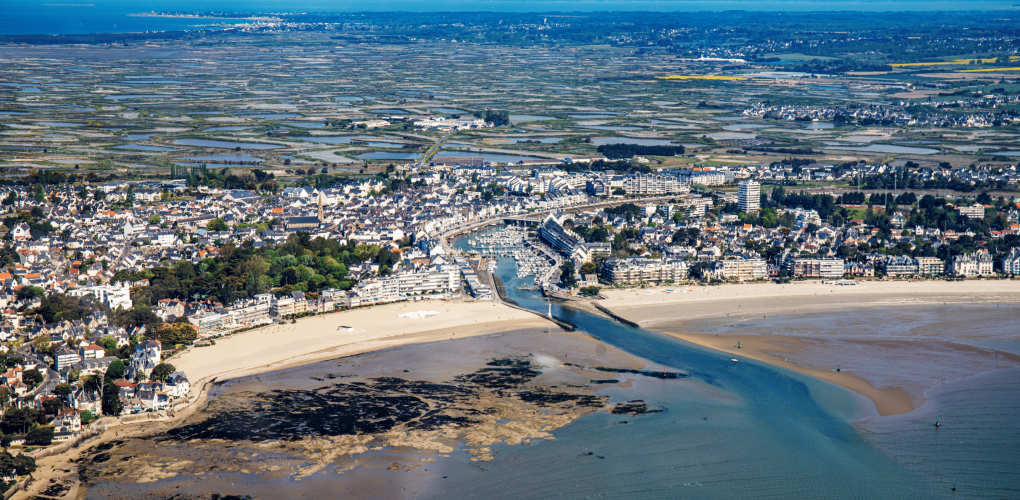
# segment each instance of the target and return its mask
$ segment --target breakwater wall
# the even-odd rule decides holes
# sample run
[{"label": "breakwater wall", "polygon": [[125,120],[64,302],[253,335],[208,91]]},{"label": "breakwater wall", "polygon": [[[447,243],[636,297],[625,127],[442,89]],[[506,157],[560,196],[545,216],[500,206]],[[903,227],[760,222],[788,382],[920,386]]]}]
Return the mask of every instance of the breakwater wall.
[{"label": "breakwater wall", "polygon": [[509,307],[530,313],[553,322],[566,331],[574,331],[578,328],[573,324],[565,320],[529,309],[523,307],[519,305],[514,301],[506,296],[505,286],[501,279],[493,273],[492,276],[498,298],[501,303]]},{"label": "breakwater wall", "polygon": [[611,311],[607,308],[596,302],[592,301],[591,303],[595,308],[608,316],[614,320],[628,326],[637,328],[640,326],[634,322],[621,317]]}]

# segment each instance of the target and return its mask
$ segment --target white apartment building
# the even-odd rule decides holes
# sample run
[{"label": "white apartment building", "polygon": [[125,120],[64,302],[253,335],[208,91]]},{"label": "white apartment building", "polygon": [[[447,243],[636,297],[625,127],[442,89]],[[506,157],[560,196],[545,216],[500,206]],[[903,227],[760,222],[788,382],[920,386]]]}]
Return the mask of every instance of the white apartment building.
[{"label": "white apartment building", "polygon": [[798,276],[829,278],[837,278],[842,277],[845,271],[845,263],[843,259],[827,258],[788,258],[786,265],[790,274]]},{"label": "white apartment building", "polygon": [[80,363],[81,360],[77,352],[70,349],[64,348],[57,351],[54,355],[55,367],[58,371],[75,364]]},{"label": "white apartment building", "polygon": [[757,212],[760,208],[760,198],[761,192],[759,183],[751,179],[747,179],[738,184],[738,205],[741,212],[748,213]]},{"label": "white apartment building", "polygon": [[303,297],[297,298],[290,296],[276,297],[270,302],[270,312],[272,316],[278,317],[282,317],[295,314],[299,314],[307,311],[307,302]]},{"label": "white apartment building", "polygon": [[720,172],[688,170],[674,170],[667,172],[673,175],[681,177],[688,185],[696,183],[706,186],[722,185],[726,183],[726,175]]},{"label": "white apartment building", "polygon": [[958,207],[958,211],[959,215],[967,217],[971,219],[983,219],[985,214],[985,209],[984,205],[978,204],[976,203],[971,206],[967,207]]},{"label": "white apartment building", "polygon": [[624,176],[622,189],[628,194],[654,195],[673,194],[684,194],[690,191],[689,186],[673,176],[661,175],[646,175],[636,174]]},{"label": "white apartment building", "polygon": [[934,276],[943,274],[945,266],[943,261],[934,257],[916,257],[915,261],[918,267],[918,274],[924,276]]},{"label": "white apartment building", "polygon": [[959,255],[953,258],[951,265],[951,274],[967,276],[987,276],[993,274],[993,261],[990,255],[986,252],[980,252],[974,255]]},{"label": "white apartment building", "polygon": [[461,272],[459,267],[455,265],[438,265],[427,268],[415,270],[402,270],[395,275],[362,282],[345,297],[345,304],[350,307],[397,301],[411,296],[458,290],[460,282]]},{"label": "white apartment building", "polygon": [[443,265],[424,270],[398,273],[396,277],[397,281],[397,293],[404,296],[411,295],[416,295],[453,290],[457,289],[459,285],[460,271],[457,266],[449,265]]},{"label": "white apartment building", "polygon": [[212,311],[203,311],[188,317],[189,322],[196,327],[199,335],[203,337],[225,333],[230,331],[233,326],[233,317],[228,313],[223,313]]},{"label": "white apartment building", "polygon": [[719,277],[727,279],[734,279],[740,281],[745,281],[757,279],[768,279],[768,267],[766,262],[762,259],[746,259],[740,258],[717,261],[714,266],[714,271]]},{"label": "white apartment building", "polygon": [[157,234],[156,243],[162,247],[167,247],[174,246],[177,242],[177,237],[174,233],[166,231],[162,231]]},{"label": "white apartment building", "polygon": [[369,305],[396,301],[400,299],[399,292],[399,279],[382,279],[360,282],[348,295],[348,307],[355,307],[358,305]]},{"label": "white apartment building", "polygon": [[688,276],[688,267],[685,261],[677,259],[664,259],[632,258],[628,259],[610,258],[603,262],[600,271],[601,277],[612,284],[623,283],[656,282],[667,281],[676,281],[684,279]]},{"label": "white apartment building", "polygon": [[242,302],[238,301],[226,311],[232,316],[232,323],[235,328],[247,328],[263,324],[271,323],[270,314],[271,307],[269,302],[256,301],[252,302]]},{"label": "white apartment building", "polygon": [[125,310],[131,309],[133,303],[130,297],[130,287],[119,282],[115,284],[100,285],[78,289],[70,290],[66,294],[77,297],[83,297],[91,294],[95,296],[97,300],[105,305],[112,310],[116,310],[119,306]]}]

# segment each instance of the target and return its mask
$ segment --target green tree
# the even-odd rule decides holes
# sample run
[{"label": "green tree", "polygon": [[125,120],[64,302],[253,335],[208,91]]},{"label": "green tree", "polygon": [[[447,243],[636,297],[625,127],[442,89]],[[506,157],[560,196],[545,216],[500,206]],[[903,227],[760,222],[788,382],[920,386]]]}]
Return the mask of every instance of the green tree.
[{"label": "green tree", "polygon": [[207,229],[211,231],[228,231],[229,227],[224,220],[219,218],[215,218],[207,224]]},{"label": "green tree", "polygon": [[40,383],[44,380],[44,376],[36,369],[32,369],[24,372],[22,376],[24,383],[30,387],[34,387]]},{"label": "green tree", "polygon": [[30,429],[26,435],[26,444],[43,445],[47,445],[51,444],[54,436],[55,435],[54,428],[50,426],[41,426]]},{"label": "green tree", "polygon": [[106,378],[118,379],[123,378],[126,372],[126,368],[123,362],[119,359],[112,362],[109,366],[106,372]]},{"label": "green tree", "polygon": [[20,454],[14,458],[14,465],[16,473],[20,476],[28,475],[36,471],[37,467],[35,458],[24,454]]},{"label": "green tree", "polygon": [[160,224],[162,221],[161,217],[157,214],[152,214],[148,219],[148,223],[151,224]]},{"label": "green tree", "polygon": [[58,398],[51,398],[45,400],[42,405],[42,409],[46,415],[57,415],[65,406],[62,400]]},{"label": "green tree", "polygon": [[[0,477],[8,477],[16,475],[16,467],[14,462],[14,458],[10,453],[5,450],[0,451]],[[5,481],[0,481],[0,490],[5,493],[14,485],[16,481],[7,482]]]},{"label": "green tree", "polygon": [[577,281],[574,275],[575,273],[575,263],[571,260],[567,260],[560,266],[561,274],[560,280],[564,287],[571,288],[575,285]]},{"label": "green tree", "polygon": [[11,407],[4,413],[3,418],[0,422],[0,427],[5,435],[24,433],[32,424],[37,423],[40,419],[36,414],[37,412],[31,408],[19,408]]},{"label": "green tree", "polygon": [[187,344],[194,341],[197,337],[197,332],[192,324],[184,323],[173,323],[162,325],[153,331],[153,337],[159,340],[163,345],[170,346],[181,344]]},{"label": "green tree", "polygon": [[45,291],[43,288],[35,286],[26,286],[28,287],[23,287],[17,291],[16,296],[19,300],[30,300],[35,297],[42,298],[46,296]]},{"label": "green tree", "polygon": [[81,386],[87,391],[94,393],[98,393],[102,390],[104,382],[103,378],[96,375],[89,375],[82,380]]},{"label": "green tree", "polygon": [[146,325],[157,325],[163,321],[156,315],[150,311],[144,311],[132,309],[116,315],[114,322],[118,326],[128,328]]},{"label": "green tree", "polygon": [[65,398],[73,392],[73,390],[70,385],[66,384],[65,382],[54,387],[53,392],[56,395],[62,398]]},{"label": "green tree", "polygon": [[168,376],[176,371],[174,365],[167,363],[160,363],[153,368],[151,375],[151,380],[165,382]]},{"label": "green tree", "polygon": [[595,274],[597,273],[597,269],[596,265],[592,262],[586,262],[582,264],[580,272],[582,275]]},{"label": "green tree", "polygon": [[117,341],[111,336],[105,336],[100,339],[97,342],[98,345],[104,348],[105,351],[104,356],[117,356]]},{"label": "green tree", "polygon": [[36,353],[42,355],[46,354],[50,354],[51,342],[49,336],[44,334],[37,337],[33,342],[33,347]]},{"label": "green tree", "polygon": [[705,272],[712,270],[712,263],[703,261],[693,264],[690,268],[690,274],[701,278],[705,278]]},{"label": "green tree", "polygon": [[80,417],[83,425],[86,425],[93,420],[94,416],[89,410],[81,410]]},{"label": "green tree", "polygon": [[120,397],[119,388],[112,383],[108,383],[104,388],[104,391],[102,397],[102,410],[105,415],[118,416],[123,412],[123,403]]}]

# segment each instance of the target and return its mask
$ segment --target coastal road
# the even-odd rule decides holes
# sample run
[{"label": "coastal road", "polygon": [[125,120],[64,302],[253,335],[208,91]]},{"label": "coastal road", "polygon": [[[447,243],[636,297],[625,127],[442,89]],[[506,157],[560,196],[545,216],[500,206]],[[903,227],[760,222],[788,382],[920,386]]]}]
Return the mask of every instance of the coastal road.
[{"label": "coastal road", "polygon": [[45,380],[41,385],[37,393],[43,395],[50,394],[60,381],[60,376],[58,372],[51,367],[47,367],[44,373]]},{"label": "coastal road", "polygon": [[38,364],[37,370],[44,376],[43,382],[34,390],[27,393],[26,396],[31,395],[45,395],[50,394],[55,387],[60,381],[60,374],[49,365],[44,365],[43,361],[31,355],[27,350],[23,352],[19,348],[18,353],[22,355],[26,362],[34,362]]},{"label": "coastal road", "polygon": [[426,161],[428,161],[448,139],[452,135],[454,130],[450,129],[444,136],[425,152],[423,156],[415,163],[415,166],[420,166]]}]

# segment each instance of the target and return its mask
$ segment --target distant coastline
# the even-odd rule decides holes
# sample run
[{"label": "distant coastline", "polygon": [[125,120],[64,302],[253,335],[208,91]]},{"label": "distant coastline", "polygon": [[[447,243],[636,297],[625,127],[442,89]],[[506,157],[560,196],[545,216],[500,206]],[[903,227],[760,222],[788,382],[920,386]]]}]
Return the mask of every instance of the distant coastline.
[{"label": "distant coastline", "polygon": [[196,13],[172,13],[151,12],[147,13],[131,13],[126,16],[133,17],[165,18],[178,19],[223,19],[261,21],[280,21],[281,19],[276,17],[256,16],[248,16],[241,14],[237,16],[227,15],[220,15]]}]

